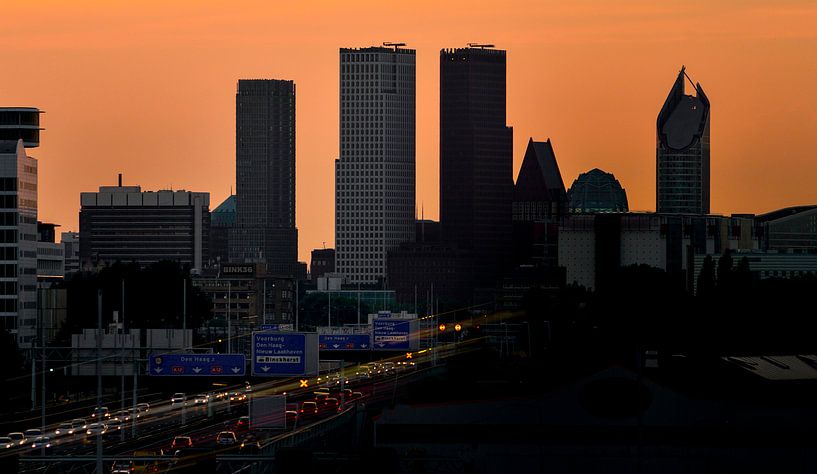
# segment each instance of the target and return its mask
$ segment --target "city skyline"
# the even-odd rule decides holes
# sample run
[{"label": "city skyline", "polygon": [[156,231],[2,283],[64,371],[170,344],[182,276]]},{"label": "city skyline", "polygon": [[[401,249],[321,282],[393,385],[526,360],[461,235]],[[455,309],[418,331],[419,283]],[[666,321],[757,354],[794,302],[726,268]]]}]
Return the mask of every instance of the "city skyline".
[{"label": "city skyline", "polygon": [[[595,166],[615,174],[628,191],[632,210],[654,209],[654,113],[666,97],[667,78],[684,64],[706,84],[707,93],[719,106],[712,124],[712,213],[759,212],[817,200],[814,188],[797,177],[815,175],[817,165],[810,160],[813,92],[808,89],[816,56],[801,53],[815,47],[815,36],[806,28],[817,12],[793,1],[776,7],[720,5],[707,6],[706,16],[692,7],[664,7],[642,10],[631,19],[632,7],[605,8],[596,4],[598,15],[585,25],[575,22],[593,3],[570,7],[538,6],[521,2],[500,13],[475,6],[469,13],[469,24],[428,36],[418,21],[431,5],[398,6],[404,17],[361,32],[330,30],[310,41],[290,27],[279,36],[252,22],[241,31],[237,14],[224,14],[218,6],[202,7],[182,27],[167,28],[152,9],[134,6],[105,9],[90,18],[75,17],[74,28],[89,27],[95,35],[70,35],[70,46],[50,39],[67,31],[55,22],[68,11],[57,5],[41,15],[41,30],[29,36],[10,32],[18,46],[3,57],[28,71],[24,78],[6,78],[2,93],[8,105],[34,105],[45,111],[42,123],[49,132],[49,144],[34,153],[44,166],[41,181],[41,219],[62,224],[62,230],[78,230],[79,193],[112,183],[117,172],[123,172],[126,184],[138,184],[148,189],[181,188],[212,192],[213,203],[221,202],[234,184],[234,83],[240,77],[289,78],[299,84],[298,137],[298,226],[301,230],[300,261],[323,242],[333,246],[333,161],[338,155],[337,47],[363,47],[389,40],[404,41],[417,52],[417,206],[427,217],[438,218],[439,72],[436,62],[439,49],[464,46],[468,41],[489,41],[508,52],[508,125],[514,127],[514,176],[518,173],[527,140],[553,139],[566,183]],[[187,53],[244,44],[261,37],[261,46],[209,66],[208,54]],[[696,37],[675,34],[673,43],[649,38],[654,31],[678,29],[689,20],[704,22]],[[546,14],[558,28],[537,38],[534,24]],[[308,16],[297,7],[287,6],[292,25],[304,25]],[[114,31],[129,13],[137,17],[128,27],[129,39]],[[434,22],[450,21],[456,14],[456,5],[442,10]],[[775,87],[775,99],[758,106],[746,97],[762,97]],[[96,166],[69,182],[63,178],[90,163]],[[704,31],[726,18],[731,21],[716,34]],[[221,33],[204,34],[213,24],[230,26]],[[321,25],[340,7],[326,5]],[[12,17],[30,12],[27,6],[12,7]],[[587,123],[593,123],[597,139],[587,140]],[[90,101],[89,95],[118,99],[114,108],[108,100]],[[173,13],[179,5],[159,6],[160,13]],[[75,14],[85,14],[90,2],[77,6]],[[261,10],[257,17],[268,20],[273,11]],[[133,65],[123,66],[116,57],[127,57]],[[201,80],[190,88],[189,73]],[[776,167],[764,166],[772,155]],[[512,19],[518,33],[509,30]]]}]

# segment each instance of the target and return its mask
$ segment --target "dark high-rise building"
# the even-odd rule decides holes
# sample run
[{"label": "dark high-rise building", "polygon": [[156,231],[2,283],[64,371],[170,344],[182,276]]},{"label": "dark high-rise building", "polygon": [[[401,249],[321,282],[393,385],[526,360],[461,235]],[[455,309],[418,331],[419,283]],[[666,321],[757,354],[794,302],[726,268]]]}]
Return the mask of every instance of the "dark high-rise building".
[{"label": "dark high-rise building", "polygon": [[565,188],[551,143],[549,139],[545,142],[537,142],[530,139],[514,189],[513,210],[514,221],[538,221],[556,218],[566,213],[567,209],[567,201]]},{"label": "dark high-rise building", "polygon": [[230,260],[234,262],[265,262],[270,273],[286,275],[293,275],[298,272],[297,267],[298,236],[295,224],[295,85],[292,80],[239,80],[236,101],[236,224],[230,235]]},{"label": "dark high-rise building", "polygon": [[491,284],[507,261],[511,246],[513,182],[512,128],[506,125],[506,53],[486,45],[473,47],[442,50],[440,54],[440,207],[441,232],[443,240],[479,255],[477,270],[479,283]]},{"label": "dark high-rise building", "polygon": [[560,218],[567,214],[567,198],[565,188],[550,140],[538,143],[530,138],[514,189],[513,208],[513,239],[514,261],[517,265],[534,265],[538,267],[555,267],[557,263],[558,224]]},{"label": "dark high-rise building", "polygon": [[656,171],[656,201],[657,213],[677,213],[708,214],[710,210],[710,102],[699,83],[694,84],[696,96],[685,95],[685,84],[687,80],[692,83],[682,67],[657,118]]}]

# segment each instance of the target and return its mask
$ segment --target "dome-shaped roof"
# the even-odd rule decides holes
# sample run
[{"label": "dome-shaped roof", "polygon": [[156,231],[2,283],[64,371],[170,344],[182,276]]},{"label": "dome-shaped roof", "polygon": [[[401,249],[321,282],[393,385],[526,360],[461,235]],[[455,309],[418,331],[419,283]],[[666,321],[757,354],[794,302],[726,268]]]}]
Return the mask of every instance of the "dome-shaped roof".
[{"label": "dome-shaped roof", "polygon": [[587,172],[580,174],[567,192],[570,213],[593,213],[616,212],[628,212],[628,203],[625,191],[613,174],[595,168]]}]

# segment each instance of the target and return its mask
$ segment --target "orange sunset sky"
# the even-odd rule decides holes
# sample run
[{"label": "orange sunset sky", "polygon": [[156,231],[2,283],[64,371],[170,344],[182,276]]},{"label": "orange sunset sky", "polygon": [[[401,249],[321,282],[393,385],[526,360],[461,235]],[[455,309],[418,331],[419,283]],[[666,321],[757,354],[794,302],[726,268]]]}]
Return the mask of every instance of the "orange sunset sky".
[{"label": "orange sunset sky", "polygon": [[712,101],[712,212],[762,212],[789,205],[817,202],[817,5],[814,1],[688,0],[683,2],[590,0],[552,1],[394,1],[226,0],[222,1],[2,0],[0,105],[36,106],[43,110],[41,147],[30,151],[40,161],[40,219],[61,224],[63,230],[78,230],[79,193],[115,183],[119,171],[126,182],[151,190],[171,187],[211,192],[211,210],[227,197],[235,178],[235,89],[237,78],[294,79],[297,89],[297,223],[300,230],[300,259],[307,261],[311,249],[334,243],[334,198],[333,163],[338,153],[338,48],[375,45],[385,41],[401,41],[417,51],[417,206],[429,218],[438,218],[439,49],[487,41],[508,51],[508,124],[514,127],[514,163],[518,171],[528,138],[552,139],[566,187],[581,173],[595,167],[614,173],[626,189],[632,210],[655,209],[655,118],[682,63]]}]

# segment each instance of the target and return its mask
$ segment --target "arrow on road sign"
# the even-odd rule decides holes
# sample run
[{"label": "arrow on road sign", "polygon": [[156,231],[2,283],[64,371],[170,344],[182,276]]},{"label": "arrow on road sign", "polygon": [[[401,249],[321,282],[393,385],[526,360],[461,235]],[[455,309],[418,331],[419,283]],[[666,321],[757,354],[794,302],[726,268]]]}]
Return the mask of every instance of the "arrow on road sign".
[{"label": "arrow on road sign", "polygon": [[261,367],[261,370],[265,372],[267,372],[271,369],[270,368],[269,366],[265,366]]},{"label": "arrow on road sign", "polygon": [[198,373],[201,372],[202,369],[198,367],[195,367],[192,369],[194,373]]},{"label": "arrow on road sign", "polygon": [[382,348],[382,346],[383,348],[385,344],[383,343],[377,343],[378,346]]},{"label": "arrow on road sign", "polygon": [[231,369],[233,373],[236,373],[240,372],[241,368],[240,370],[238,367],[234,367]]},{"label": "arrow on road sign", "polygon": [[160,367],[156,367],[155,370],[156,373],[161,373],[163,369]]},{"label": "arrow on road sign", "polygon": [[365,349],[368,345],[366,344],[361,344],[360,347]]},{"label": "arrow on road sign", "polygon": [[339,346],[339,344],[335,344],[334,343],[333,348],[337,349]]}]

